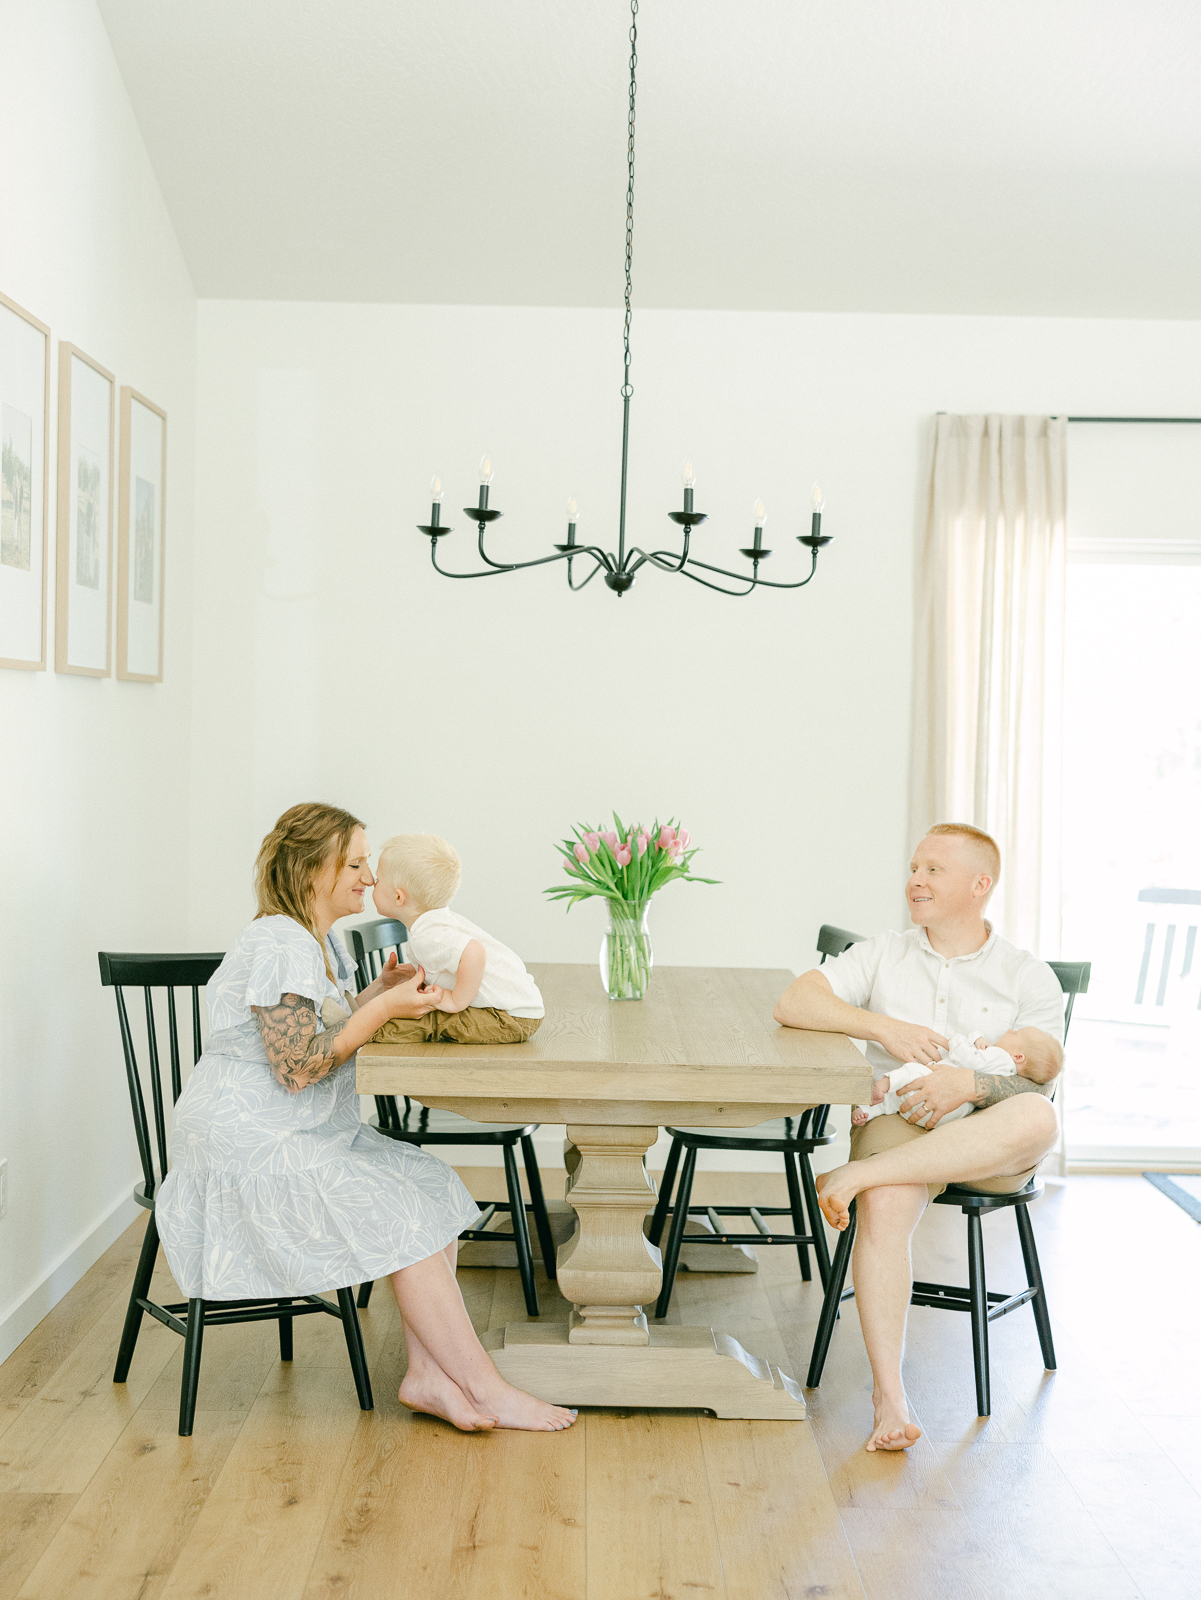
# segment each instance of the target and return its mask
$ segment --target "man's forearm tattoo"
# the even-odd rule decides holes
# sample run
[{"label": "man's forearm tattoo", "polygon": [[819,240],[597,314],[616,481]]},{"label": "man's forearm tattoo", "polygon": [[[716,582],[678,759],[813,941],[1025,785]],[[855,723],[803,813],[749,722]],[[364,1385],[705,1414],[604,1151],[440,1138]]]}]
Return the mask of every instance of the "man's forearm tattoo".
[{"label": "man's forearm tattoo", "polygon": [[278,1081],[293,1094],[325,1077],[339,1065],[335,1051],[337,1037],[345,1026],[345,1020],[318,1033],[315,1003],[307,997],[284,994],[277,1005],[255,1008],[268,1060]]},{"label": "man's forearm tattoo", "polygon": [[1032,1092],[1041,1092],[1040,1086],[1020,1076],[1000,1076],[976,1071],[974,1075],[974,1090],[971,1098],[974,1105],[981,1108],[990,1106],[1015,1095]]}]

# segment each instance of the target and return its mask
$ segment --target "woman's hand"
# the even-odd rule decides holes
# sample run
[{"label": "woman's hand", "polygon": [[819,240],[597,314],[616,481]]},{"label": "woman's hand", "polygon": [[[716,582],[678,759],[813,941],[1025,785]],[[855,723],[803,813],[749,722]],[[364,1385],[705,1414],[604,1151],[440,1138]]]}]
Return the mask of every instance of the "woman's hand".
[{"label": "woman's hand", "polygon": [[387,1016],[417,1019],[431,1011],[441,1008],[445,992],[436,985],[426,985],[424,968],[419,967],[413,970],[413,975],[403,981],[394,981],[383,996]]},{"label": "woman's hand", "polygon": [[356,997],[356,1007],[371,999],[375,999],[389,990],[412,979],[417,970],[412,964],[400,964],[395,951],[389,951],[380,973],[366,989]]}]

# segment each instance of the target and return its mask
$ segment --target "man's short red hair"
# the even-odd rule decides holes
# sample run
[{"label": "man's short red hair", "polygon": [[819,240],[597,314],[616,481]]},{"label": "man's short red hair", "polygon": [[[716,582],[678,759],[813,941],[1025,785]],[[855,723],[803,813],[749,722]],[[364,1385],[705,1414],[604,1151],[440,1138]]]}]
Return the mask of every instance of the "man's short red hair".
[{"label": "man's short red hair", "polygon": [[931,826],[927,831],[927,836],[954,835],[962,836],[974,842],[987,865],[986,869],[994,887],[999,877],[1001,868],[1001,859],[999,847],[994,839],[984,831],[972,825],[964,823],[941,823]]}]

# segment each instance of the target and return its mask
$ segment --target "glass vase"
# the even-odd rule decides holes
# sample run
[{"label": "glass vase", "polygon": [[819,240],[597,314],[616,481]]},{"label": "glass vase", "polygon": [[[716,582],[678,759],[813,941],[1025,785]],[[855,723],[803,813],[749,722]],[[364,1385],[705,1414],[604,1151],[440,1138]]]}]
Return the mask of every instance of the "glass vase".
[{"label": "glass vase", "polygon": [[653,954],[648,925],[649,906],[609,900],[609,924],[601,944],[599,963],[601,978],[607,994],[611,1000],[641,1000],[647,992],[653,963]]}]

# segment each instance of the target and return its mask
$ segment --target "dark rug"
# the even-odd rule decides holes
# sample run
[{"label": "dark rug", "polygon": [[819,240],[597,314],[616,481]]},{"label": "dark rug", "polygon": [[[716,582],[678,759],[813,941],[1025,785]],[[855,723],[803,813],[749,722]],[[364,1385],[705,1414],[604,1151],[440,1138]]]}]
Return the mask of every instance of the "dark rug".
[{"label": "dark rug", "polygon": [[1144,1178],[1185,1211],[1197,1222],[1201,1224],[1201,1201],[1166,1174],[1154,1172],[1144,1172]]}]

